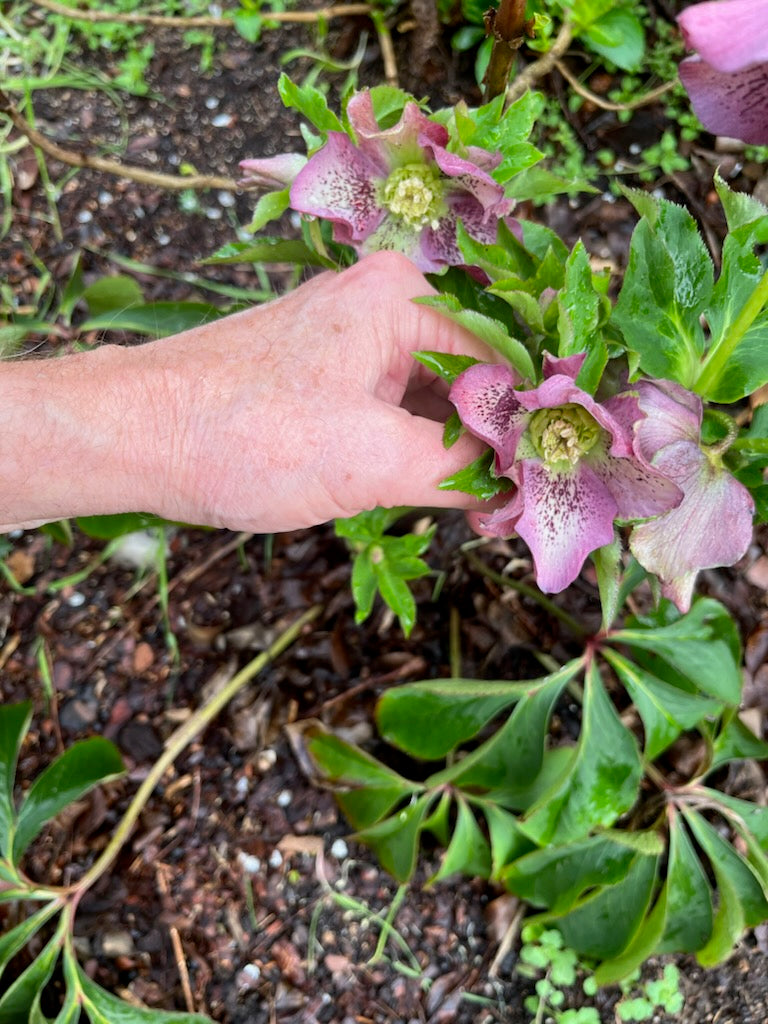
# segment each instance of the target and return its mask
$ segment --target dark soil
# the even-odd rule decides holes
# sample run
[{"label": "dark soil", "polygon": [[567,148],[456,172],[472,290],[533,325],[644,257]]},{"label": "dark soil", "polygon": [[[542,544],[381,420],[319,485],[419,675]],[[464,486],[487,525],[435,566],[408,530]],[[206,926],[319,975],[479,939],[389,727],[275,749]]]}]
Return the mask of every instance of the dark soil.
[{"label": "dark soil", "polygon": [[[449,622],[458,610],[464,674],[469,677],[524,678],[538,674],[533,648],[564,658],[572,640],[536,603],[502,590],[467,564],[458,547],[471,536],[461,515],[444,514],[429,559],[446,580],[436,601],[430,580],[417,583],[418,623],[408,641],[380,606],[366,625],[355,626],[346,549],[329,528],[241,542],[227,533],[179,529],[170,541],[168,623],[179,647],[177,660],[170,651],[154,577],[138,583],[136,571],[110,561],[52,597],[46,586],[86,566],[103,546],[76,533],[71,547],[32,531],[13,537],[9,566],[33,594],[0,594],[0,697],[7,702],[33,698],[37,713],[18,768],[24,784],[73,740],[98,733],[113,739],[126,759],[127,776],[77,804],[38,841],[27,866],[31,876],[60,885],[76,879],[99,852],[172,729],[313,603],[323,610],[298,643],[257,678],[166,774],[110,874],[82,901],[77,919],[80,955],[88,973],[109,989],[150,1006],[201,1011],[226,1024],[416,1022],[475,1024],[530,1021],[522,1003],[533,984],[515,972],[517,943],[498,955],[516,909],[510,897],[485,883],[461,881],[425,886],[440,854],[428,854],[394,921],[410,955],[390,940],[375,960],[380,934],[376,915],[386,916],[398,889],[367,850],[353,843],[330,794],[305,776],[285,728],[313,717],[376,750],[371,715],[376,696],[391,683],[449,674]],[[33,94],[38,128],[70,148],[109,149],[125,162],[171,172],[185,162],[199,171],[236,176],[238,159],[300,147],[298,118],[283,108],[274,89],[281,52],[314,43],[308,30],[270,32],[253,48],[233,33],[220,33],[214,72],[201,75],[196,51],[182,48],[174,32],[156,33],[148,98],[121,97],[116,105],[102,92],[44,91]],[[86,281],[117,271],[114,256],[126,256],[178,275],[189,272],[250,289],[258,286],[250,269],[201,267],[199,262],[247,225],[254,201],[251,195],[202,194],[197,213],[182,212],[177,194],[48,163],[52,180],[64,183],[58,206],[63,238],[51,231],[49,202],[29,147],[15,155],[14,227],[0,245],[4,278],[24,305],[46,269],[62,287],[80,251]],[[760,1024],[768,1019],[765,937],[758,929],[723,966],[706,973],[691,959],[677,957],[687,1004],[677,1020],[690,1024]],[[768,633],[766,536],[761,534],[746,559],[732,571],[708,574],[702,584],[738,617],[750,647],[747,697],[762,722],[766,700]],[[534,212],[572,241],[580,235],[595,258],[622,268],[634,219],[627,203],[599,196]],[[468,71],[438,35],[406,33],[397,38],[402,85],[439,103],[478,99]],[[715,240],[723,228],[710,194],[712,168],[725,158],[700,146],[693,171],[662,182],[669,197],[691,203]],[[592,147],[630,145],[617,121],[586,107],[577,127]],[[143,273],[138,275],[147,300],[211,298],[196,285]],[[598,619],[595,591],[581,580],[557,599],[576,616]],[[329,42],[335,57],[348,58],[367,22],[334,23]],[[493,569],[528,556],[523,547],[495,541],[481,555]],[[363,81],[381,81],[382,69],[373,36],[360,68]],[[604,1022],[612,1021],[618,992],[608,990],[595,997]],[[66,348],[75,333],[63,329],[43,340],[46,348]],[[111,71],[110,57],[83,53],[83,63]],[[45,696],[39,658],[49,663],[54,692]],[[656,109],[634,127],[660,132]],[[193,1006],[185,1005],[182,971],[188,970]],[[651,960],[643,973],[657,977],[664,962]],[[279,289],[289,277],[277,270],[270,280]],[[568,995],[575,1007],[586,1000],[576,990]]]}]

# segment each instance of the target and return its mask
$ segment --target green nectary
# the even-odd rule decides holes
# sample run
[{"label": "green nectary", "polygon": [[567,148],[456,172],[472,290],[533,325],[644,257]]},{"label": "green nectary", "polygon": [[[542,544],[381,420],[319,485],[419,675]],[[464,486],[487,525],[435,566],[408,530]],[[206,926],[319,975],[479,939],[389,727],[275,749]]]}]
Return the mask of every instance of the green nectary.
[{"label": "green nectary", "polygon": [[546,464],[568,463],[573,466],[596,445],[601,433],[601,427],[593,417],[580,405],[568,404],[560,407],[540,409],[532,415],[529,425],[529,436],[537,452]]},{"label": "green nectary", "polygon": [[381,195],[381,200],[391,213],[399,217],[411,226],[418,227],[430,225],[435,229],[438,225],[440,216],[444,211],[444,204],[439,180],[440,176],[437,168],[424,164],[408,164],[394,169],[383,184]]}]

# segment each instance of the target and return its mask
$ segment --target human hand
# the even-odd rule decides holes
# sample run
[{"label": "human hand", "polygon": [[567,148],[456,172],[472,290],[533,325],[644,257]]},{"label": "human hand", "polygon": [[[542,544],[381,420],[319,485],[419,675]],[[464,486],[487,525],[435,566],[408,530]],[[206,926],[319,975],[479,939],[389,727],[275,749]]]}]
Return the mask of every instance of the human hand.
[{"label": "human hand", "polygon": [[442,443],[442,423],[430,417],[451,412],[441,382],[413,359],[412,352],[424,349],[491,358],[483,343],[433,310],[409,301],[434,291],[411,263],[396,253],[376,253],[340,274],[323,274],[278,300],[167,339],[124,351],[133,362],[149,417],[144,423],[143,436],[123,451],[123,459],[145,467],[131,466],[131,478],[153,482],[143,491],[140,507],[172,519],[257,532],[279,531],[308,526],[378,506],[434,506],[466,508],[477,504],[470,496],[437,489],[438,482],[479,456],[484,445],[467,436],[446,451]]}]

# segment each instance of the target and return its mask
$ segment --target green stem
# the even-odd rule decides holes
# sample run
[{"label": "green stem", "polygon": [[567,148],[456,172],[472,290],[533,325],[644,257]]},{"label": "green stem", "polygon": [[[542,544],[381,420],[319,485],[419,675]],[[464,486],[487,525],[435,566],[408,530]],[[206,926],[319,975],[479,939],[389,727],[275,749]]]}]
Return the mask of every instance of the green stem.
[{"label": "green stem", "polygon": [[108,844],[92,867],[74,887],[75,899],[79,900],[83,895],[109,867],[126,841],[133,827],[154,789],[166,771],[187,745],[199,735],[237,693],[271,661],[289,647],[300,635],[304,627],[318,616],[322,609],[320,605],[314,605],[281,634],[269,648],[253,659],[204,705],[200,708],[170,736],[161,755],[137,791]]},{"label": "green stem", "polygon": [[500,585],[513,589],[537,602],[552,615],[557,618],[577,636],[586,636],[589,631],[573,617],[548,598],[537,589],[528,585],[523,582],[496,572],[469,551],[464,551],[465,556],[468,562],[483,575]]},{"label": "green stem", "polygon": [[768,272],[767,270],[730,328],[709,351],[705,360],[693,390],[706,399],[719,382],[724,373],[731,356],[765,305],[768,300]]}]

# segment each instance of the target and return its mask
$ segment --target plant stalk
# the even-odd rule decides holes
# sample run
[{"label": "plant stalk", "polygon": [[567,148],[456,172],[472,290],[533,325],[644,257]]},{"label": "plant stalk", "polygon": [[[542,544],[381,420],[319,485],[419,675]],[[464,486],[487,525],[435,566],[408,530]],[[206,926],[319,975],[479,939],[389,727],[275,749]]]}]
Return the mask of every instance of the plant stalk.
[{"label": "plant stalk", "polygon": [[486,103],[505,92],[507,87],[516,53],[531,28],[525,18],[526,0],[501,0],[498,10],[491,9],[485,16],[486,33],[493,36],[493,43],[490,59],[485,78],[485,93],[484,98]]},{"label": "plant stalk", "polygon": [[725,371],[729,359],[768,301],[768,271],[766,271],[728,331],[709,351],[693,389],[696,393],[706,398],[719,382]]},{"label": "plant stalk", "polygon": [[85,893],[108,868],[126,841],[134,825],[155,787],[160,781],[165,772],[189,743],[202,732],[226,705],[245,685],[297,639],[306,625],[318,617],[322,609],[321,605],[314,605],[281,634],[269,648],[253,659],[204,705],[200,708],[169,737],[162,754],[138,789],[105,849],[89,870],[73,888],[76,901]]}]

